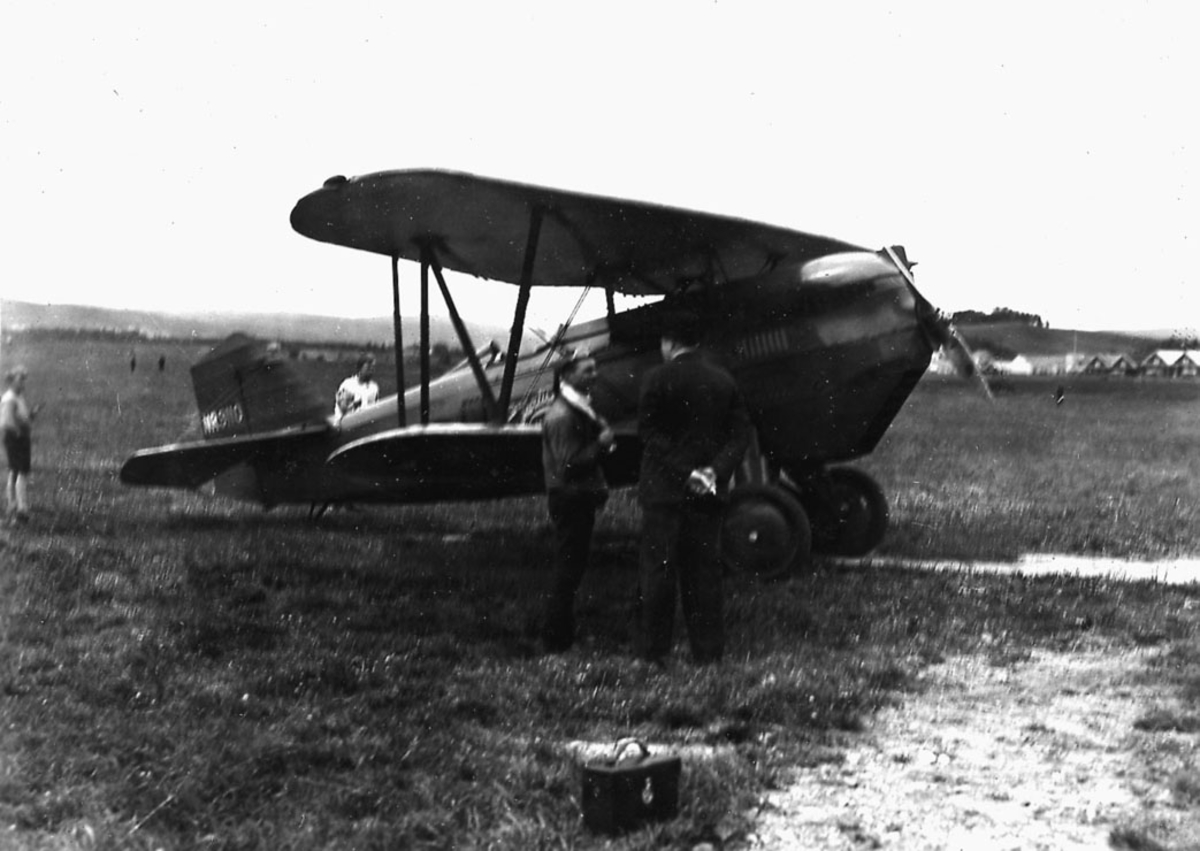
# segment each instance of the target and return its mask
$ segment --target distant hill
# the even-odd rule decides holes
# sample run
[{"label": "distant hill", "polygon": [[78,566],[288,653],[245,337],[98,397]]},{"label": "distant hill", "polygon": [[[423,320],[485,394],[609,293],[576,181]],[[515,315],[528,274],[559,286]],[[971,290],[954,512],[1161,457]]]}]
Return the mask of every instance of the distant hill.
[{"label": "distant hill", "polygon": [[995,353],[1009,353],[1030,356],[1057,356],[1077,352],[1082,354],[1123,353],[1139,358],[1165,345],[1170,337],[1167,332],[1139,334],[1119,332],[1094,332],[1041,328],[1018,322],[1002,322],[986,324],[967,324],[956,326],[973,350],[987,349]]},{"label": "distant hill", "polygon": [[[4,332],[53,329],[133,332],[156,338],[187,339],[220,339],[235,331],[269,339],[309,342],[331,342],[355,344],[391,344],[393,339],[393,321],[391,317],[355,319],[296,314],[209,313],[174,314],[73,305],[44,305],[3,299],[0,303],[0,329]],[[449,319],[433,316],[430,322],[431,342],[444,342],[457,349],[458,340]],[[482,345],[492,339],[507,340],[507,327],[467,323],[472,338]],[[401,323],[406,347],[419,341],[419,317],[406,315]]]},{"label": "distant hill", "polygon": [[[5,300],[0,302],[0,330],[7,332],[30,329],[130,331],[157,338],[215,340],[237,331],[264,338],[301,342],[341,343],[355,345],[391,345],[393,333],[391,317],[353,319],[297,314],[172,314],[71,305],[45,305]],[[1165,346],[1171,334],[1107,332],[1091,332],[1041,328],[1020,321],[957,325],[972,349],[989,349],[992,353],[1034,356],[1064,355],[1076,351],[1083,354],[1124,353],[1138,357]],[[472,337],[480,345],[494,339],[502,344],[507,339],[508,327],[467,323]],[[457,337],[448,318],[431,317],[431,339],[458,348]],[[403,319],[403,331],[406,347],[419,340],[419,318],[412,315]]]}]

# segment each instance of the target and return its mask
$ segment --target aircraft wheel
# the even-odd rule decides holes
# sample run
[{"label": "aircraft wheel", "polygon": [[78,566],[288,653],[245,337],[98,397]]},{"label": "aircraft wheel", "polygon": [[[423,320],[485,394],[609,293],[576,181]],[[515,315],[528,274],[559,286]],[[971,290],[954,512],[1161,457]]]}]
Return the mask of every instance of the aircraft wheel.
[{"label": "aircraft wheel", "polygon": [[733,490],[723,516],[720,537],[722,559],[731,570],[763,577],[771,577],[789,571],[797,559],[807,560],[811,549],[811,534],[808,519],[800,503],[790,494],[781,488],[767,485],[744,485]]},{"label": "aircraft wheel", "polygon": [[819,495],[820,505],[810,505],[810,512],[813,516],[813,549],[828,554],[846,556],[861,556],[869,552],[882,542],[888,523],[888,505],[882,489],[870,476],[855,468],[841,467],[828,470],[826,479]]}]

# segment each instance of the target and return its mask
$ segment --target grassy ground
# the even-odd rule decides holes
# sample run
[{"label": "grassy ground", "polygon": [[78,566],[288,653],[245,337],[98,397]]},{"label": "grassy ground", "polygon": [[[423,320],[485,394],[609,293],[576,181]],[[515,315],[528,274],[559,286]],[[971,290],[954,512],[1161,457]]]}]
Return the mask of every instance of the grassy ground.
[{"label": "grassy ground", "polygon": [[1126,379],[1080,378],[1065,383],[1066,401],[1057,406],[1052,396],[1061,379],[1009,380],[993,403],[958,381],[929,379],[922,383],[874,453],[860,464],[879,479],[891,501],[894,526],[880,553],[926,557],[1013,559],[1024,553],[1047,552],[1134,558],[1160,558],[1196,553],[1200,521],[1200,382]]},{"label": "grassy ground", "polygon": [[[565,656],[537,656],[534,641],[539,595],[547,577],[549,541],[542,500],[336,512],[314,528],[299,511],[263,512],[192,495],[124,489],[114,473],[128,451],[181,437],[195,418],[183,364],[197,352],[170,351],[168,371],[129,372],[126,350],[108,343],[19,345],[4,351],[4,366],[23,359],[31,368],[30,397],[49,404],[36,429],[35,523],[0,536],[0,842],[28,848],[554,848],[735,846],[746,833],[762,790],[783,781],[790,764],[832,760],[879,706],[902,699],[920,667],[953,652],[985,653],[998,665],[1022,658],[1031,646],[1156,646],[1180,694],[1195,689],[1197,619],[1188,590],[1067,578],[990,578],[819,563],[793,580],[766,585],[734,577],[728,593],[729,662],[717,668],[693,668],[682,651],[667,670],[642,667],[629,658],[637,513],[627,494],[617,494],[599,526],[595,563],[581,598],[582,645]],[[865,467],[880,478],[892,499],[894,526],[885,555],[1005,558],[1032,550],[1134,556],[1195,554],[1196,474],[1188,450],[1195,445],[1200,385],[1101,382],[1069,387],[1067,403],[1055,407],[1048,386],[1022,385],[989,407],[964,385],[924,383]],[[579,771],[568,741],[609,742],[629,734],[686,751],[679,818],[606,845],[580,824]],[[1186,726],[1195,717],[1171,711],[1146,715],[1145,724]]]}]

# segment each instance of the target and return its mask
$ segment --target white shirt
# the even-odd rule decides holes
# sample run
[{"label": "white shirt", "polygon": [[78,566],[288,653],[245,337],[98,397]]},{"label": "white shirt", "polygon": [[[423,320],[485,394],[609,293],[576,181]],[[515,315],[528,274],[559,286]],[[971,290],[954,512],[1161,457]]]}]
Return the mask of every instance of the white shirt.
[{"label": "white shirt", "polygon": [[369,379],[364,382],[355,374],[344,380],[337,391],[333,416],[335,423],[340,422],[345,414],[376,403],[379,395],[379,385],[374,381]]},{"label": "white shirt", "polygon": [[604,422],[591,406],[590,397],[582,394],[568,383],[563,382],[560,387],[560,394],[569,405],[582,413],[592,421],[603,428],[605,426]]},{"label": "white shirt", "polygon": [[17,393],[9,387],[0,398],[0,430],[17,434],[29,432],[31,423],[31,413],[27,402],[23,395]]}]

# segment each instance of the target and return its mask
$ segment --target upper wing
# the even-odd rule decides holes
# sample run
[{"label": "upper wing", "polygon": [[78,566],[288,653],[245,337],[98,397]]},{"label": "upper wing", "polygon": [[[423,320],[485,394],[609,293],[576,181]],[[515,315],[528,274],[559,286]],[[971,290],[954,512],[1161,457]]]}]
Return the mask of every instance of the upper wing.
[{"label": "upper wing", "polygon": [[638,202],[539,187],[454,172],[424,170],[383,172],[351,178],[331,178],[324,187],[302,198],[291,213],[292,228],[313,239],[416,261],[421,259],[422,244],[432,246],[442,266],[482,278],[520,282],[531,219],[536,208],[544,215],[532,275],[532,285],[605,286],[622,293],[648,295],[675,292],[681,284],[713,274],[728,281],[763,272],[782,261],[798,262],[836,252],[863,250],[844,242],[741,219]]},{"label": "upper wing", "polygon": [[236,464],[266,456],[277,457],[279,453],[298,452],[310,446],[317,446],[325,439],[329,429],[328,425],[289,428],[259,434],[169,445],[138,451],[125,462],[120,471],[120,481],[132,485],[195,488]]}]

